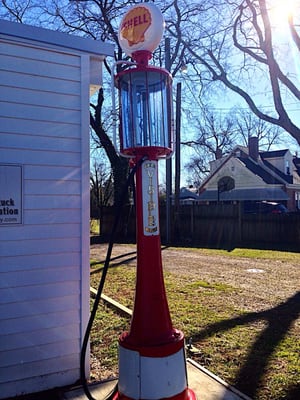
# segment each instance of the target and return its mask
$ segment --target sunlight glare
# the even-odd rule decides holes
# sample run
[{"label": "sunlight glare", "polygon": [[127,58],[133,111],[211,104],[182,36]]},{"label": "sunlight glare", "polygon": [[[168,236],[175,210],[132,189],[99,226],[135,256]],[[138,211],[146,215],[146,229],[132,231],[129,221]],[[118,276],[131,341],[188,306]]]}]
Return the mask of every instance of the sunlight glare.
[{"label": "sunlight glare", "polygon": [[285,30],[288,29],[288,20],[290,16],[296,16],[300,11],[300,0],[269,0],[268,3],[269,15],[271,23],[274,28],[283,29]]}]

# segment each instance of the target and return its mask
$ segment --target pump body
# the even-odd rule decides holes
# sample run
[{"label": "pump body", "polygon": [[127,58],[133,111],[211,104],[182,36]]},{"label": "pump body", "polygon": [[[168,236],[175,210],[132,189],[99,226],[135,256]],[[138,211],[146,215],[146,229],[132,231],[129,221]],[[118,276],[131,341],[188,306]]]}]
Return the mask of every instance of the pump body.
[{"label": "pump body", "polygon": [[171,110],[172,79],[169,73],[165,69],[137,65],[136,67],[125,70],[117,75],[116,82],[119,92],[120,116],[120,151],[123,156],[135,157],[139,155],[151,155],[156,158],[160,158],[170,155],[172,151],[172,108]]}]

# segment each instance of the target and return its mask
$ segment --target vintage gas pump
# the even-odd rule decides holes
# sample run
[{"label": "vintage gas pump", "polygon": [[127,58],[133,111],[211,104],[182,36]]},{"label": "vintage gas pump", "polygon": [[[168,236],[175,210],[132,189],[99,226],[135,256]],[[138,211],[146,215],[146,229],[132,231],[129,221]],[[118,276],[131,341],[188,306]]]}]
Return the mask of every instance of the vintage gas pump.
[{"label": "vintage gas pump", "polygon": [[151,52],[156,48],[162,37],[164,23],[162,15],[156,6],[148,2],[131,8],[123,18],[119,31],[119,41],[124,51],[133,58],[134,62],[124,63],[126,69],[116,75],[114,83],[119,92],[120,122],[120,152],[123,156],[131,158],[138,166],[136,174],[137,249],[137,272],[135,301],[130,331],[122,334],[119,340],[119,375],[118,392],[114,398],[127,399],[195,399],[194,392],[188,387],[183,333],[173,327],[170,316],[163,278],[159,221],[158,178],[158,159],[170,156],[172,152],[172,100],[171,91],[172,79],[168,71],[147,64],[152,56]]}]

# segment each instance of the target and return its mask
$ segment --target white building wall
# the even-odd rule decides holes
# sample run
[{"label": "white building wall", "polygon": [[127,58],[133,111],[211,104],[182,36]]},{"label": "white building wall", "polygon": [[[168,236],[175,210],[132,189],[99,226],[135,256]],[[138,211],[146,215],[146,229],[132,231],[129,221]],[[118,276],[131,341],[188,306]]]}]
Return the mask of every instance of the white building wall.
[{"label": "white building wall", "polygon": [[89,88],[90,56],[30,42],[7,39],[2,35],[0,44],[0,165],[18,165],[22,167],[23,175],[22,193],[23,199],[22,224],[0,223],[0,398],[35,392],[73,383],[79,379],[79,362],[81,343],[89,312]]}]

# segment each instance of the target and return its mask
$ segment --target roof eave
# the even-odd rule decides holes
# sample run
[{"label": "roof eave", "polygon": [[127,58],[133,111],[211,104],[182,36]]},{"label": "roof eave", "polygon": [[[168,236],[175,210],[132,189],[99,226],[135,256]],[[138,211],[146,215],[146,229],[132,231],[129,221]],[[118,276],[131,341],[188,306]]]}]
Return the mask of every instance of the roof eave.
[{"label": "roof eave", "polygon": [[51,30],[4,20],[0,20],[0,36],[9,37],[21,40],[26,40],[31,42],[42,43],[52,46],[75,50],[79,52],[91,54],[98,57],[113,56],[114,52],[114,44],[103,42],[90,39],[61,32]]}]

